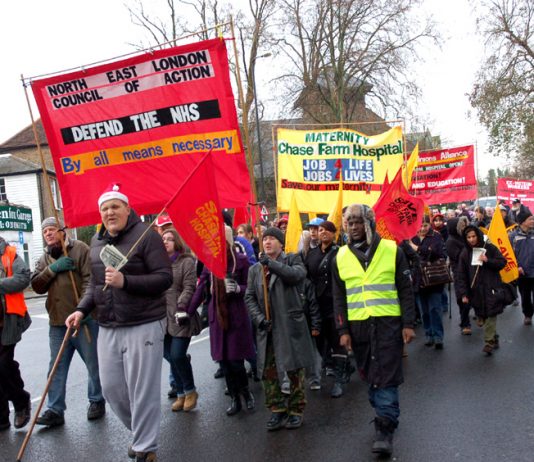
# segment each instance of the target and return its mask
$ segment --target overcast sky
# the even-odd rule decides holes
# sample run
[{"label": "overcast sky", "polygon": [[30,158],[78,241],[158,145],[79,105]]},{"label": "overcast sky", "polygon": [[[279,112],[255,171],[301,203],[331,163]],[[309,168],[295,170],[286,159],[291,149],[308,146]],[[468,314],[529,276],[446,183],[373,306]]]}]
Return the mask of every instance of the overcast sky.
[{"label": "overcast sky", "polygon": [[[131,24],[128,13],[121,0],[94,0],[87,2],[71,0],[23,1],[5,1],[0,8],[0,37],[2,60],[2,71],[0,75],[0,142],[5,141],[30,123],[30,118],[20,78],[21,73],[26,77],[49,73],[86,64],[134,51],[128,43],[138,43],[142,35],[142,30]],[[502,159],[498,162],[486,152],[487,142],[485,133],[474,117],[468,118],[470,106],[467,98],[482,58],[483,46],[477,33],[469,0],[425,0],[424,10],[433,13],[445,40],[441,50],[434,48],[424,50],[425,64],[412,70],[419,76],[424,95],[421,105],[421,113],[430,115],[431,123],[429,127],[433,135],[440,135],[448,147],[476,143],[478,147],[478,166],[481,176],[485,176],[486,169],[505,164]],[[268,58],[258,61],[259,69],[257,75],[259,97],[270,93],[265,71],[269,65]],[[247,5],[246,0],[236,0]],[[267,113],[277,113],[271,109]]]}]

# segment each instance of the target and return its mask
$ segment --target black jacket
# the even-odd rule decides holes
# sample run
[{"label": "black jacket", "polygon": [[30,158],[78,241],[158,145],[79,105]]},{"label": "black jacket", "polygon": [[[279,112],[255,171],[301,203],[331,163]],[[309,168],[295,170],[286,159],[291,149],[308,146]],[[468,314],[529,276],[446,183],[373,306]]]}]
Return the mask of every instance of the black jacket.
[{"label": "black jacket", "polygon": [[[403,347],[402,330],[404,326],[412,328],[415,320],[415,304],[410,275],[410,269],[404,252],[397,247],[395,282],[401,309],[401,317],[390,316],[371,318],[364,321],[348,322],[346,289],[344,281],[340,278],[336,260],[337,255],[333,262],[332,269],[333,292],[335,321],[339,335],[350,334],[352,338],[352,343],[359,371],[362,378],[372,385],[381,388],[391,386],[396,386],[403,382],[402,365],[402,355]],[[351,250],[359,260],[363,268],[367,268],[372,260],[381,238],[375,233],[368,249],[366,245],[357,250],[351,246]]]},{"label": "black jacket", "polygon": [[[139,243],[126,264],[121,270],[125,277],[125,287],[121,289],[108,287],[104,292],[105,268],[100,258],[100,253],[102,249],[111,239],[105,230],[92,238],[90,250],[91,270],[91,276],[89,284],[77,309],[87,315],[97,308],[96,318],[99,324],[105,327],[119,327],[143,324],[166,318],[166,302],[165,291],[171,286],[173,278],[171,264],[160,236],[154,231],[150,230]],[[113,243],[125,256],[147,227],[132,209],[125,228],[117,237],[112,239]]]},{"label": "black jacket", "polygon": [[331,245],[324,253],[319,244],[319,246],[309,250],[304,262],[308,273],[308,277],[311,281],[314,287],[317,300],[320,308],[321,314],[323,318],[333,316],[332,274],[332,263],[339,248],[337,245]]},{"label": "black jacket", "polygon": [[[502,281],[499,273],[506,265],[506,260],[497,247],[490,243],[485,243],[487,262],[480,266],[471,265],[473,250],[466,242],[458,263],[456,275],[455,288],[458,299],[467,296],[470,304],[475,310],[477,316],[483,318],[494,316],[503,312],[504,305],[496,300],[494,294],[494,290],[502,285]],[[464,231],[464,237],[470,229],[476,231],[480,244],[484,242],[482,233],[477,226],[468,226]]]}]

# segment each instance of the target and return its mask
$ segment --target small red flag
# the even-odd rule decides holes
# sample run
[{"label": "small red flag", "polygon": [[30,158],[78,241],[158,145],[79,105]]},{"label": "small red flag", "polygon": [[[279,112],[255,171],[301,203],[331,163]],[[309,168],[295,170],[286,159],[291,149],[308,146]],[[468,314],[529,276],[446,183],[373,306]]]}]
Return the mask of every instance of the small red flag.
[{"label": "small red flag", "polygon": [[250,215],[247,207],[239,207],[234,209],[233,226],[235,228],[240,225],[243,224],[249,223],[250,217]]},{"label": "small red flag", "polygon": [[393,181],[386,187],[382,191],[381,195],[373,208],[376,216],[376,229],[382,238],[394,240],[399,243],[406,239],[410,239],[416,235],[421,226],[424,209],[424,200],[410,195],[403,184],[402,177],[402,168],[400,168]]},{"label": "small red flag", "polygon": [[199,163],[166,206],[167,211],[171,219],[176,226],[180,235],[195,254],[216,277],[223,279],[226,274],[227,263],[224,225],[214,173],[211,150]]}]

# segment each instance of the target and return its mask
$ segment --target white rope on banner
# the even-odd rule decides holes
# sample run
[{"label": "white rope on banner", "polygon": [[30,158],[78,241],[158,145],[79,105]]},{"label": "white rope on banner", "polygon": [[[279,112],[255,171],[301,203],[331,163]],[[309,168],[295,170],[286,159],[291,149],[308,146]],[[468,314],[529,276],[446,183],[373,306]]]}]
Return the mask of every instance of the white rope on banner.
[{"label": "white rope on banner", "polygon": [[92,67],[101,64],[109,63],[121,59],[132,56],[139,55],[146,53],[153,54],[155,48],[162,49],[170,44],[175,45],[177,41],[181,41],[194,36],[232,24],[229,22],[221,23],[209,28],[204,29],[187,35],[182,36],[154,46],[124,54],[98,61],[89,64],[81,65],[75,67],[49,73],[28,77],[21,78],[24,87],[32,83],[30,81],[37,79],[61,74],[78,70],[85,71],[85,68]]}]

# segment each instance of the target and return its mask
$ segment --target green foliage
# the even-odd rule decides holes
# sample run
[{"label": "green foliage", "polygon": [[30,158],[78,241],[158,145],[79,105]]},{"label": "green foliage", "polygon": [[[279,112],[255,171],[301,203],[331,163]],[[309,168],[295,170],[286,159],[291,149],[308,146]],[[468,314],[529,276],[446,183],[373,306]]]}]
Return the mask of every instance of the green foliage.
[{"label": "green foliage", "polygon": [[94,225],[90,226],[77,228],[77,236],[78,240],[85,242],[88,245],[90,245],[91,239],[95,233],[96,231],[96,227],[97,226]]}]

